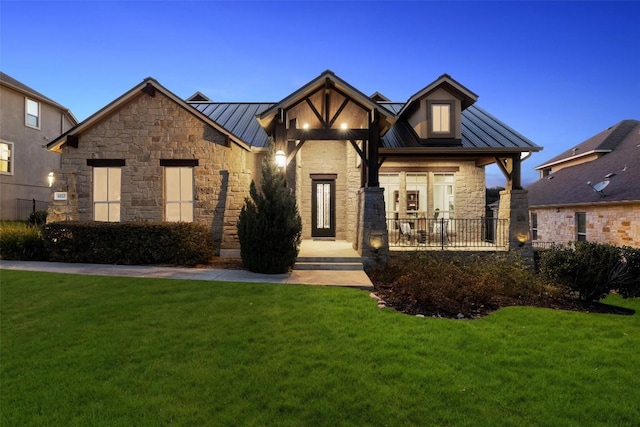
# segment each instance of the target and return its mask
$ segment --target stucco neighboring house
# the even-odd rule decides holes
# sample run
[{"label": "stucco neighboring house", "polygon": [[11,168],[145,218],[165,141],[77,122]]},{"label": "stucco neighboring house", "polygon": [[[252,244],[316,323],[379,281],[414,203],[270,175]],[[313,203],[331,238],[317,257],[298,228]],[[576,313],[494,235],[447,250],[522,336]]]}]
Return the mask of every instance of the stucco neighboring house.
[{"label": "stucco neighboring house", "polygon": [[[500,215],[511,231],[500,244],[507,250],[516,239],[516,230],[529,230],[525,190],[520,187],[520,161],[541,148],[477,106],[477,96],[445,73],[404,102],[391,102],[378,92],[369,97],[328,70],[313,80],[276,103],[236,102],[216,102],[199,92],[184,101],[150,77],[50,143],[48,149],[62,154],[62,166],[56,174],[55,192],[68,194],[66,200],[52,201],[50,220],[132,221],[136,220],[193,221],[210,226],[223,256],[239,253],[236,222],[252,179],[259,183],[260,166],[271,142],[276,147],[288,185],[295,194],[303,221],[303,238],[347,240],[364,256],[391,245],[427,245],[437,226],[431,222],[437,211],[440,220],[446,219],[452,236],[474,228],[468,223],[454,234],[457,221],[476,220],[480,229],[485,213],[485,166],[497,162],[507,178]],[[401,221],[409,224],[411,236],[399,243]]]},{"label": "stucco neighboring house", "polygon": [[537,167],[541,174],[540,180],[528,187],[533,244],[542,246],[552,242],[562,244],[574,241],[590,241],[622,246],[640,247],[640,120],[623,120]]},{"label": "stucco neighboring house", "polygon": [[50,192],[47,175],[60,167],[60,155],[49,151],[45,147],[47,143],[77,124],[77,120],[69,110],[43,95],[4,73],[0,71],[0,220],[23,220],[28,219],[35,201],[36,209],[46,209],[50,198]]}]

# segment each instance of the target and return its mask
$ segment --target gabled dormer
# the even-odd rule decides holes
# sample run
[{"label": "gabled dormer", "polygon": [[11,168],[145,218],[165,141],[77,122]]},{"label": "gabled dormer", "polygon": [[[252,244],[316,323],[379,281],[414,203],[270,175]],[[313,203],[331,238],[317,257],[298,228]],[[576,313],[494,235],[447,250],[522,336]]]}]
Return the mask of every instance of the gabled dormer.
[{"label": "gabled dormer", "polygon": [[477,100],[477,95],[463,86],[448,75],[444,74],[436,80],[418,92],[409,99],[399,114],[399,118],[407,122],[416,134],[421,144],[428,146],[452,146],[461,145],[462,137],[462,128],[461,124],[462,112]]}]

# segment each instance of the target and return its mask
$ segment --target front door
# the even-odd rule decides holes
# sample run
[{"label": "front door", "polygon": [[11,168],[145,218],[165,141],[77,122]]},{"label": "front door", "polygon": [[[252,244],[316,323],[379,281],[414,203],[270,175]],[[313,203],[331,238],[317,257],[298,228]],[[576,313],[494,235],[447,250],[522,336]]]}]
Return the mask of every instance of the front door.
[{"label": "front door", "polygon": [[335,237],[335,180],[327,179],[312,179],[312,237]]}]

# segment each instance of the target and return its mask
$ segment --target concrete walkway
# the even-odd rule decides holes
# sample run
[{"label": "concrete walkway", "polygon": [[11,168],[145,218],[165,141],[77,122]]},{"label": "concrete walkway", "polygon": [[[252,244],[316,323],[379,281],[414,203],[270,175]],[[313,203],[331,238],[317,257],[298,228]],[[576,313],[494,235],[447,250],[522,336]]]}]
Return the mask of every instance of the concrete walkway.
[{"label": "concrete walkway", "polygon": [[[253,273],[245,270],[149,266],[137,266],[71,263],[23,261],[0,260],[0,269],[92,275],[181,279],[209,280],[214,281],[252,282],[315,285],[355,287],[360,288],[372,288],[372,284],[368,276],[362,271],[299,270],[295,270],[290,273],[270,275]],[[305,254],[315,254],[313,246],[316,242],[303,244],[300,252],[301,256],[304,248]],[[318,248],[323,252],[333,252],[327,242],[319,242]],[[340,252],[348,250],[346,248],[341,248]]]}]

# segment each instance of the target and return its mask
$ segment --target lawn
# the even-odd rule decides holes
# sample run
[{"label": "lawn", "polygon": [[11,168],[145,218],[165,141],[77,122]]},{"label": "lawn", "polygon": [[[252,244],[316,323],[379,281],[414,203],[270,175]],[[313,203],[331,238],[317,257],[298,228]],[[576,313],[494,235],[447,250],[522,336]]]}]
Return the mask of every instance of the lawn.
[{"label": "lawn", "polygon": [[[0,271],[1,426],[202,426],[591,426],[640,426],[640,324],[639,315],[627,316],[569,312],[528,307],[509,307],[478,320],[454,320],[416,317],[379,309],[365,291],[344,288],[89,276],[10,271]],[[613,296],[607,301],[640,311],[640,300],[626,300]]]}]

